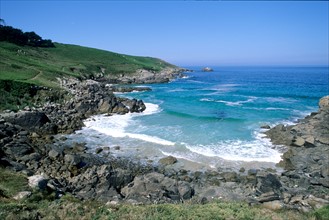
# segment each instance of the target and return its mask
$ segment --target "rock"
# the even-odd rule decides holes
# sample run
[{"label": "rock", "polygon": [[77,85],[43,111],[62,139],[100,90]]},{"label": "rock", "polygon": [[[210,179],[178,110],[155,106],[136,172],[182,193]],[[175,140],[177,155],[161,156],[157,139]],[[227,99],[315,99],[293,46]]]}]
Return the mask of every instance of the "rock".
[{"label": "rock", "polygon": [[323,165],[322,164],[321,171],[321,176],[325,178],[329,178],[329,164],[328,163]]},{"label": "rock", "polygon": [[[113,198],[120,199],[122,198],[120,194],[112,187],[103,187],[99,185],[97,185],[96,190],[96,199],[99,201],[104,202],[108,202],[112,200],[113,200]],[[92,197],[91,199],[93,199]]]},{"label": "rock", "polygon": [[86,143],[74,143],[73,146],[73,152],[77,153],[80,152],[85,152],[87,150]]},{"label": "rock", "polygon": [[13,199],[18,200],[22,200],[29,197],[32,193],[29,191],[24,191],[17,193],[13,198]]},{"label": "rock", "polygon": [[6,155],[8,155],[13,158],[17,158],[16,159],[28,154],[33,153],[33,149],[28,143],[24,142],[12,142],[8,144],[6,144],[3,148],[3,150]]},{"label": "rock", "polygon": [[48,155],[51,159],[55,160],[60,156],[60,152],[57,151],[53,149],[49,151]]},{"label": "rock", "polygon": [[97,148],[95,151],[96,154],[98,154],[102,152],[104,150],[101,148]]},{"label": "rock", "polygon": [[282,202],[278,200],[273,200],[275,201],[265,202],[262,204],[263,207],[268,209],[270,210],[277,211],[282,209],[283,207],[283,206]]},{"label": "rock", "polygon": [[305,147],[311,148],[316,147],[315,142],[315,141],[314,137],[308,137],[307,139],[306,137],[305,143]]},{"label": "rock", "polygon": [[273,192],[266,192],[268,193],[264,193],[260,195],[257,199],[258,201],[262,203],[264,202],[268,202],[278,200],[280,199],[279,195]]},{"label": "rock", "polygon": [[34,131],[39,129],[44,125],[49,122],[50,122],[49,118],[42,112],[38,112],[34,111],[34,112],[27,111],[23,111],[13,114],[4,114],[3,116],[5,120],[13,124],[15,124],[20,126],[29,131]]},{"label": "rock", "polygon": [[114,148],[113,146],[114,150],[120,150],[121,147],[119,146],[114,146]]},{"label": "rock", "polygon": [[30,183],[28,183],[30,187],[35,189],[44,190],[46,189],[48,180],[43,176],[41,175],[36,175],[28,177],[28,182]]},{"label": "rock", "polygon": [[40,134],[39,136],[36,132],[32,132],[31,137],[34,138],[40,138]]},{"label": "rock", "polygon": [[185,200],[189,199],[193,196],[194,192],[193,188],[186,182],[180,181],[178,184],[178,191],[181,198],[181,199]]},{"label": "rock", "polygon": [[145,175],[136,177],[132,183],[122,189],[122,193],[127,200],[132,199],[138,202],[148,203],[150,204],[156,201],[160,200],[170,202],[179,201],[182,199],[189,199],[194,195],[194,191],[190,184],[186,182],[182,181],[177,181],[165,176],[162,174],[153,172]]},{"label": "rock", "polygon": [[159,160],[159,162],[160,164],[165,166],[167,165],[171,165],[176,163],[177,162],[177,158],[176,158],[172,156],[167,156],[169,157],[165,157]]},{"label": "rock", "polygon": [[81,158],[77,155],[70,154],[66,154],[64,157],[64,162],[69,165],[72,166],[76,166],[81,162]]},{"label": "rock", "polygon": [[241,167],[239,170],[240,173],[244,173],[246,171],[244,167]]},{"label": "rock", "polygon": [[268,125],[263,125],[259,128],[265,129],[269,129],[272,128]]},{"label": "rock", "polygon": [[271,140],[274,144],[278,145],[282,145],[289,146],[292,144],[293,137],[294,138],[290,131],[291,129],[291,127],[287,127],[281,124],[279,124],[264,133],[271,139]]},{"label": "rock", "polygon": [[306,200],[307,203],[315,210],[323,207],[329,204],[329,201],[321,198],[318,198],[312,195],[309,195],[307,199]]},{"label": "rock", "polygon": [[293,139],[293,141],[292,145],[297,147],[301,147],[305,144],[305,140],[301,137],[295,137],[297,138]]},{"label": "rock", "polygon": [[204,72],[212,72],[213,70],[213,69],[209,67],[206,67],[201,70]]},{"label": "rock", "polygon": [[123,86],[125,87],[121,86],[120,87],[114,86],[116,87],[111,87],[111,90],[114,92],[126,93],[130,92],[139,91],[139,92],[144,91],[149,91],[153,90],[149,87],[131,87]]},{"label": "rock", "polygon": [[256,188],[258,192],[263,193],[273,193],[271,192],[280,193],[281,191],[282,184],[276,175],[269,173],[271,174],[267,174],[265,173],[264,175],[260,176],[257,175],[257,183]]},{"label": "rock", "polygon": [[293,204],[295,204],[302,203],[304,196],[302,195],[295,195],[297,196],[293,196],[290,200],[290,203]]},{"label": "rock", "polygon": [[237,182],[238,180],[238,176],[236,172],[224,172],[220,175],[225,179],[226,182]]},{"label": "rock", "polygon": [[322,97],[319,102],[319,105],[320,111],[329,111],[329,96],[324,96],[326,97]]},{"label": "rock", "polygon": [[108,179],[109,183],[110,181],[111,186],[117,189],[119,189],[123,187],[129,183],[133,180],[133,178],[132,174],[128,170],[124,170],[120,168],[116,168],[118,169],[113,170],[110,172],[110,176]]}]

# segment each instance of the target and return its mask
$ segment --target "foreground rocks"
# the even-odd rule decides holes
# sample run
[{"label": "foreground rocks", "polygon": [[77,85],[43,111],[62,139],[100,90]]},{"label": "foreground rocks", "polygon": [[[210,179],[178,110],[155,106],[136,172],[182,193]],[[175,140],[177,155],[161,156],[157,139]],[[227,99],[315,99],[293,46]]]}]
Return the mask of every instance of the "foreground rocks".
[{"label": "foreground rocks", "polygon": [[[50,103],[39,109],[16,113],[7,113],[2,115],[0,119],[0,165],[27,174],[33,184],[51,192],[55,191],[58,197],[64,194],[69,193],[81,199],[90,199],[105,202],[120,202],[134,204],[175,203],[190,200],[201,203],[217,199],[231,201],[246,201],[252,204],[261,204],[272,209],[290,208],[306,211],[321,207],[329,203],[328,168],[329,143],[328,138],[329,110],[328,97],[321,99],[319,112],[312,114],[293,126],[278,125],[266,132],[275,144],[285,145],[290,148],[283,156],[283,160],[279,163],[285,170],[282,174],[271,170],[242,169],[238,172],[227,170],[191,171],[175,168],[178,159],[171,156],[160,159],[158,165],[143,164],[135,160],[116,158],[110,155],[104,157],[91,153],[83,143],[75,143],[70,146],[66,146],[52,135],[59,133],[69,133],[83,126],[82,120],[90,115],[99,113],[116,114],[124,114],[130,112],[141,112],[145,110],[145,104],[140,100],[132,100],[116,97],[108,86],[90,80],[83,83],[69,82],[63,83],[74,96],[64,103]],[[96,151],[101,154],[102,148]]]},{"label": "foreground rocks", "polygon": [[288,151],[283,154],[283,158],[279,165],[283,167],[286,171],[282,173],[281,182],[286,186],[287,192],[284,196],[284,201],[288,201],[292,206],[305,203],[309,205],[302,205],[301,209],[306,210],[318,205],[314,204],[313,200],[324,204],[328,204],[329,196],[329,163],[328,165],[329,157],[329,96],[325,96],[319,102],[319,111],[313,113],[300,121],[295,125],[286,126],[284,125],[278,125],[266,132],[267,136],[270,137],[273,143],[288,146]]}]

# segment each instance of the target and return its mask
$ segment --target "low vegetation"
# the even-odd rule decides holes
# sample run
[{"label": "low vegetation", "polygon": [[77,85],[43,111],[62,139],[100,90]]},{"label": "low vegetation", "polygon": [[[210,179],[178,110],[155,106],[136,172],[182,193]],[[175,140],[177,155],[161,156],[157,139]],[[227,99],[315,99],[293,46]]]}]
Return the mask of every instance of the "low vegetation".
[{"label": "low vegetation", "polygon": [[[174,67],[174,66],[159,59],[147,57],[132,56],[96,49],[73,45],[54,43],[50,40],[43,40],[40,36],[33,32],[24,32],[18,29],[8,26],[0,25],[0,84],[11,84],[12,89],[8,90],[1,86],[0,89],[0,111],[6,109],[15,110],[19,109],[23,106],[31,106],[33,101],[30,93],[25,92],[34,86],[41,86],[60,90],[61,86],[59,79],[69,78],[84,79],[92,79],[111,78],[134,73],[141,69],[157,72],[167,67]],[[21,96],[16,96],[18,92]]]},{"label": "low vegetation", "polygon": [[[28,188],[27,180],[25,176],[0,167],[0,219],[13,219],[17,220],[22,219],[89,219],[151,219],[149,220],[163,219],[248,219],[252,220],[257,219],[283,219],[300,220],[307,219],[322,220],[329,219],[329,206],[319,209],[312,213],[305,214],[290,210],[273,211],[257,206],[252,207],[245,203],[216,201],[205,204],[199,204],[188,202],[180,204],[129,205],[105,204],[94,201],[81,201],[68,194],[56,199],[54,192],[46,192],[34,191]],[[29,190],[33,193],[29,197],[18,201],[11,198],[19,192]]]}]

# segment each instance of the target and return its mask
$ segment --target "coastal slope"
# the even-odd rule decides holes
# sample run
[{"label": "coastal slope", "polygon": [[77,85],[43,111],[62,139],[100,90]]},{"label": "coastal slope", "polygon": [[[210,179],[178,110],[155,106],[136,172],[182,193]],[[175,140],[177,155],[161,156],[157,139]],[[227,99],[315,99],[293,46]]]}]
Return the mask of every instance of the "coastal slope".
[{"label": "coastal slope", "polygon": [[158,83],[167,82],[177,77],[181,76],[183,69],[156,58],[132,56],[96,49],[73,45],[54,43],[54,47],[47,48],[18,45],[4,41],[0,41],[0,67],[1,71],[0,78],[0,110],[18,110],[27,107],[39,107],[49,100],[66,100],[65,96],[71,96],[67,88],[67,84],[78,84],[90,79],[105,83],[118,83],[122,84],[141,83]]}]

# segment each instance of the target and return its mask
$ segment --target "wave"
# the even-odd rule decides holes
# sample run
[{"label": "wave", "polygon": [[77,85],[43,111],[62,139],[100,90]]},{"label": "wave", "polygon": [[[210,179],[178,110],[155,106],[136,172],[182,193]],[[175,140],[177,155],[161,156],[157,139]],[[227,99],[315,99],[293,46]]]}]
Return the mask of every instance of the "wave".
[{"label": "wave", "polygon": [[226,160],[235,161],[244,161],[249,162],[253,161],[266,162],[278,163],[281,159],[281,154],[276,148],[277,146],[272,145],[269,139],[265,138],[264,134],[260,133],[260,130],[254,132],[254,140],[250,141],[237,140],[233,140],[221,141],[217,143],[206,145],[199,144],[197,145],[191,145],[183,143],[187,149],[194,153],[209,157],[218,157]]},{"label": "wave", "polygon": [[263,110],[270,111],[291,111],[292,109],[287,108],[271,107],[264,108],[258,107],[243,107],[243,109],[252,110],[265,111]]},{"label": "wave", "polygon": [[253,102],[258,98],[254,97],[250,97],[250,98],[246,100],[236,101],[230,101],[220,100],[216,100],[207,98],[203,98],[199,100],[201,101],[212,102],[223,103],[228,106],[240,106],[246,103],[251,103]]},{"label": "wave", "polygon": [[264,98],[267,102],[272,103],[294,103],[298,101],[295,99],[290,98],[278,97],[266,97]]},{"label": "wave", "polygon": [[133,117],[139,117],[147,115],[155,114],[161,111],[158,105],[150,103],[145,103],[146,107],[145,111],[141,113],[130,113],[123,115],[116,115],[110,116],[100,115],[94,116],[84,121],[86,128],[94,130],[106,135],[111,136],[117,138],[122,138],[127,137],[137,139],[162,145],[174,145],[175,143],[170,141],[159,138],[159,137],[142,134],[136,133],[127,132],[126,129],[135,122],[133,122]]}]

